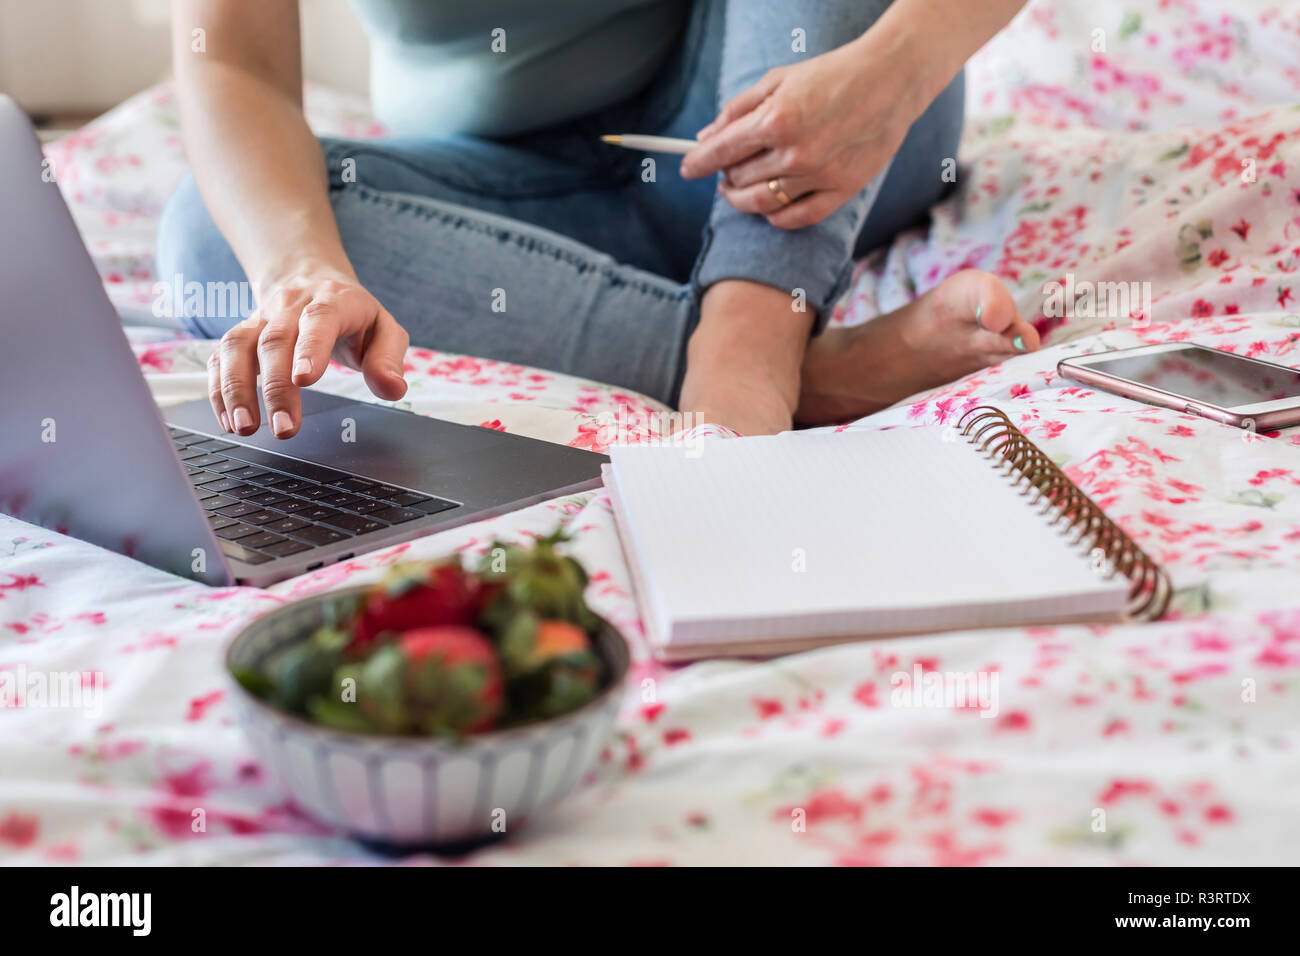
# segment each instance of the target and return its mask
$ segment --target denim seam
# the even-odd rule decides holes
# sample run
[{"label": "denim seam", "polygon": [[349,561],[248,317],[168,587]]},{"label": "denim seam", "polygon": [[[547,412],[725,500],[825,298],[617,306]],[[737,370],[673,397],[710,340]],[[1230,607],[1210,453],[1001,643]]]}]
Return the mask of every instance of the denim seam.
[{"label": "denim seam", "polygon": [[592,262],[537,237],[495,227],[473,219],[470,215],[443,211],[409,199],[398,199],[390,195],[359,184],[350,184],[345,191],[355,193],[367,202],[387,205],[395,211],[409,213],[428,221],[435,221],[458,229],[465,228],[502,242],[510,241],[526,251],[545,255],[572,268],[579,274],[594,271],[611,286],[628,288],[657,299],[680,301],[690,296],[690,289],[683,289],[671,294],[642,281],[629,280],[615,274],[613,269],[606,265]]}]

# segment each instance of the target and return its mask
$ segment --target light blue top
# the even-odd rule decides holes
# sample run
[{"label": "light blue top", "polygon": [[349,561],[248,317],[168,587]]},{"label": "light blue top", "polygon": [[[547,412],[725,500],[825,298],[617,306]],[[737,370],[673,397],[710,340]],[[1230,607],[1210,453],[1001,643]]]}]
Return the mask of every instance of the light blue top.
[{"label": "light blue top", "polygon": [[661,66],[677,41],[690,0],[349,0],[371,38],[371,96],[378,118],[396,135],[466,134],[491,137],[505,136],[561,122],[613,104],[643,86]]}]

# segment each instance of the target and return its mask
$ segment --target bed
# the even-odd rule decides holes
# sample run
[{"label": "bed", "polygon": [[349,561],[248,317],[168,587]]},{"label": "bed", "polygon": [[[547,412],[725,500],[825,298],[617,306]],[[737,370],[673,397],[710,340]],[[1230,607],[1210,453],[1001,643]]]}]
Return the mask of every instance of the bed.
[{"label": "bed", "polygon": [[[374,579],[396,560],[478,551],[497,536],[520,540],[564,525],[593,577],[588,600],[632,639],[636,659],[617,733],[581,792],[507,840],[458,859],[472,864],[1295,864],[1300,816],[1300,427],[1262,435],[1100,394],[1057,378],[1059,359],[1105,348],[1188,339],[1300,367],[1300,13],[1284,4],[1178,0],[1060,5],[1035,1],[972,62],[957,193],[934,210],[933,221],[862,263],[834,321],[853,323],[898,306],[962,267],[988,268],[1009,283],[1024,315],[1043,315],[1044,283],[1066,279],[1151,283],[1127,315],[1038,319],[1047,346],[845,426],[870,429],[946,425],[977,404],[998,405],[1170,572],[1178,593],[1161,623],[950,633],[837,647],[766,662],[706,662],[669,670],[648,659],[606,495],[587,492],[347,561],[264,590],[203,588],[62,535],[0,516],[0,670],[102,672],[105,688],[99,712],[0,707],[0,861],[11,864],[372,864],[384,859],[312,822],[281,797],[233,722],[220,657],[231,635],[250,619],[298,596]],[[47,150],[155,396],[164,404],[204,395],[204,362],[215,343],[185,337],[154,315],[152,240],[162,202],[185,170],[172,94],[165,85],[143,93]],[[411,351],[407,408],[448,419],[600,450],[611,416],[657,410],[646,397],[541,370],[426,350]],[[998,713],[892,706],[891,676],[912,670],[998,673]],[[319,133],[378,136],[363,104],[313,88],[307,110]],[[334,367],[321,387],[366,399],[360,376]]]}]

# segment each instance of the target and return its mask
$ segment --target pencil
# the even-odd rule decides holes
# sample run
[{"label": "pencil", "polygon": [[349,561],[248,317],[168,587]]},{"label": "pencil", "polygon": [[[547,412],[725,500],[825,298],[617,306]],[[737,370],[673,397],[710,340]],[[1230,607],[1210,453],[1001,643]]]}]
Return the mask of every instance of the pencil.
[{"label": "pencil", "polygon": [[600,136],[602,141],[611,145],[634,150],[678,154],[684,154],[695,148],[699,144],[694,140],[649,135],[631,134],[612,134]]}]

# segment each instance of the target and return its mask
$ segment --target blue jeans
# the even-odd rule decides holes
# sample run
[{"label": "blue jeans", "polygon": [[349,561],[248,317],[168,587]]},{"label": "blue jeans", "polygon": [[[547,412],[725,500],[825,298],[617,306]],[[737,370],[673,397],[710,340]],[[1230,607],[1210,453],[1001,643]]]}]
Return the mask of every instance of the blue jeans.
[{"label": "blue jeans", "polygon": [[[367,141],[321,140],[330,176],[330,196],[345,249],[360,280],[406,328],[413,344],[564,372],[627,388],[675,405],[685,371],[687,341],[697,322],[701,290],[722,279],[747,279],[791,291],[803,289],[822,326],[848,283],[854,257],[891,241],[895,234],[920,221],[945,191],[943,159],[956,156],[963,118],[964,84],[960,74],[915,123],[888,169],[825,221],[805,229],[783,232],[758,217],[737,212],[716,194],[714,180],[681,180],[676,156],[649,157],[599,144],[600,133],[633,131],[688,138],[713,119],[720,105],[759,79],[768,69],[842,46],[868,30],[890,0],[696,0],[676,52],[651,85],[625,102],[554,128],[493,141],[463,137]],[[158,241],[159,277],[204,282],[243,282],[244,272],[207,212],[192,178],[180,184],[164,211]],[[217,338],[244,316],[182,318],[197,335]],[[791,30],[806,30],[806,52],[792,53]]]}]

